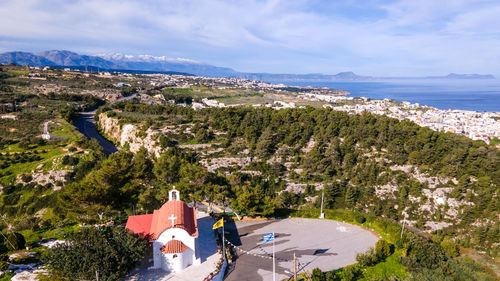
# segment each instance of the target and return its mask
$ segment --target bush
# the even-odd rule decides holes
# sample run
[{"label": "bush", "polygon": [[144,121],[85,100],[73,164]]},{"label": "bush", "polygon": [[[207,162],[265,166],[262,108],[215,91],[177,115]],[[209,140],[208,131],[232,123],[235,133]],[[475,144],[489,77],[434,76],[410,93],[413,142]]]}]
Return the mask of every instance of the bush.
[{"label": "bush", "polygon": [[375,265],[378,261],[377,256],[375,249],[376,248],[371,247],[367,252],[363,253],[358,253],[356,256],[356,260],[362,268],[363,267]]},{"label": "bush", "polygon": [[314,268],[312,272],[311,281],[326,281],[325,274],[318,268]]},{"label": "bush", "polygon": [[64,165],[76,166],[79,162],[79,158],[70,156],[69,155],[65,155],[62,159],[62,162],[60,162]]},{"label": "bush", "polygon": [[89,280],[95,278],[95,273],[98,269],[101,280],[119,280],[143,258],[147,243],[146,241],[129,232],[116,228],[92,228],[83,228],[76,232],[70,234],[65,238],[69,243],[60,245],[49,250],[43,259],[50,269],[69,279],[82,279]]},{"label": "bush", "polygon": [[360,224],[364,224],[362,223],[366,222],[366,218],[361,214],[357,214],[355,217],[355,221]]},{"label": "bush", "polygon": [[0,261],[0,271],[5,271],[9,269],[9,265],[8,263],[4,261]]},{"label": "bush", "polygon": [[453,241],[447,240],[445,240],[441,242],[441,246],[447,254],[451,257],[456,257],[460,255],[460,251],[458,246]]},{"label": "bush", "polygon": [[344,268],[343,267],[342,274],[342,280],[349,281],[351,281],[359,279],[362,275],[362,273],[360,269],[357,265],[351,265]]},{"label": "bush", "polygon": [[426,240],[414,234],[411,234],[408,243],[407,255],[402,260],[403,265],[407,266],[410,271],[417,271],[423,268],[434,269],[438,268],[441,264],[447,260],[446,255],[440,245],[434,243]]},{"label": "bush", "polygon": [[7,237],[7,241],[5,241],[6,248],[12,251],[13,250],[21,250],[25,248],[25,246],[26,242],[24,237],[22,234],[15,232],[9,232],[8,236]]},{"label": "bush", "polygon": [[21,177],[22,181],[26,183],[31,182],[32,178],[32,175],[30,174],[22,174]]},{"label": "bush", "polygon": [[390,244],[386,241],[383,239],[380,240],[376,242],[375,250],[377,258],[379,261],[384,260],[384,259],[392,254],[392,250]]}]

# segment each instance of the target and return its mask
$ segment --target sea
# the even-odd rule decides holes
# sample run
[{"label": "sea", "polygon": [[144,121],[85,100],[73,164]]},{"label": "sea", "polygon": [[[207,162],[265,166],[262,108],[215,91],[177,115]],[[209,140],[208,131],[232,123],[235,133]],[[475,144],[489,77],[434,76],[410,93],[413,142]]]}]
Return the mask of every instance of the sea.
[{"label": "sea", "polygon": [[453,109],[479,111],[500,112],[500,79],[495,79],[453,80],[449,79],[445,80],[431,79],[398,79],[392,80],[361,82],[295,82],[291,81],[281,82],[274,81],[271,83],[280,83],[292,86],[302,86],[325,87],[343,90],[350,92],[352,97],[365,97],[373,99],[382,99],[386,98],[400,102],[405,101],[431,106],[443,110]]}]

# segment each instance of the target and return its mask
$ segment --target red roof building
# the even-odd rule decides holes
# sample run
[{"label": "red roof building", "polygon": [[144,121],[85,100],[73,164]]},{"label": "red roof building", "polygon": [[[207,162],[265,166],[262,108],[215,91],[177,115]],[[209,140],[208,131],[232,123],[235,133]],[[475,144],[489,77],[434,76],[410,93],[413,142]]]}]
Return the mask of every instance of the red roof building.
[{"label": "red roof building", "polygon": [[190,207],[184,202],[180,200],[179,192],[174,188],[169,193],[169,200],[159,209],[154,211],[153,214],[130,216],[125,228],[153,242],[153,248],[154,268],[162,268],[166,271],[172,271],[177,272],[192,264],[201,264],[198,252],[198,229],[195,208]]},{"label": "red roof building", "polygon": [[145,215],[142,215],[130,216],[127,221],[126,226],[125,228],[130,230],[136,234],[137,234],[145,238],[149,236],[152,222],[153,218],[153,214],[149,214]]}]

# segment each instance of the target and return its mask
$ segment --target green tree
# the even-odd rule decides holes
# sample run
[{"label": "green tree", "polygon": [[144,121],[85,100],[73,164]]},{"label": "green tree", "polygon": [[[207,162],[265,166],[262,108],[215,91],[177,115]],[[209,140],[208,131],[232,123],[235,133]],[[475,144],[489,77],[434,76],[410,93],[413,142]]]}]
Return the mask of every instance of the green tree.
[{"label": "green tree", "polygon": [[19,233],[10,231],[7,236],[7,240],[5,242],[6,247],[10,250],[20,250],[25,249],[25,245],[26,243],[25,239],[23,235]]},{"label": "green tree", "polygon": [[355,206],[356,200],[357,195],[355,190],[353,187],[349,186],[348,186],[345,193],[345,200],[346,206],[351,208]]},{"label": "green tree", "polygon": [[314,268],[312,272],[311,279],[311,281],[326,281],[326,277],[324,272],[320,271],[322,270],[318,268]]},{"label": "green tree", "polygon": [[102,228],[90,227],[81,229],[76,232],[69,234],[66,238],[66,243],[57,246],[49,250],[43,259],[52,271],[54,275],[61,275],[66,278],[74,280],[77,279],[93,280],[96,276],[96,271],[101,280],[119,280],[143,258],[147,245],[146,241],[129,232],[114,227],[108,228]]},{"label": "green tree", "polygon": [[274,151],[274,146],[273,144],[274,138],[272,130],[268,127],[262,134],[257,142],[255,151],[256,155],[266,157]]},{"label": "green tree", "polygon": [[385,240],[383,239],[381,239],[377,241],[375,248],[376,255],[378,260],[383,260],[389,256],[390,256],[392,252],[390,244]]}]

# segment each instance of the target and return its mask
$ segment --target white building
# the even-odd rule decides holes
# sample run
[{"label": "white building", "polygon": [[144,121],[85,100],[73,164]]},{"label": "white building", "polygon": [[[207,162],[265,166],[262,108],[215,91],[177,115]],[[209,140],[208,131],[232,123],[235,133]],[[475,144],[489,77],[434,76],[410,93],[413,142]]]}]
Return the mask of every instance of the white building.
[{"label": "white building", "polygon": [[201,264],[198,242],[198,230],[195,209],[191,207],[188,207],[186,203],[180,200],[179,192],[174,188],[169,193],[169,201],[164,204],[159,210],[155,210],[153,214],[146,215],[130,216],[127,222],[126,228],[148,239],[152,242],[153,250],[153,258],[154,264],[153,268],[160,268],[168,272],[178,272],[191,265],[196,265]]}]

